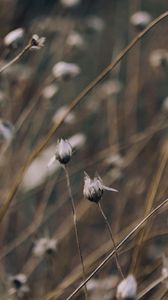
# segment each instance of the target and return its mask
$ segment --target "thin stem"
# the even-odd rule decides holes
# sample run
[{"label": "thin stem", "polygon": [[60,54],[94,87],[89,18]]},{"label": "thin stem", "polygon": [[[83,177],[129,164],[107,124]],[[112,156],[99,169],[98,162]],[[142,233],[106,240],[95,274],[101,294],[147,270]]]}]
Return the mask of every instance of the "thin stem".
[{"label": "thin stem", "polygon": [[4,71],[13,64],[21,58],[32,46],[30,42],[29,42],[21,52],[14,58],[9,62],[2,67],[0,69],[0,73],[2,73]]},{"label": "thin stem", "polygon": [[[116,250],[120,249],[129,239],[131,236],[143,226],[145,222],[155,214],[165,205],[168,203],[168,198],[165,200],[154,209],[133,228],[131,232],[129,232],[127,236],[117,245],[116,246]],[[67,300],[68,300],[72,299],[89,280],[106,265],[108,261],[112,258],[115,253],[115,250],[112,250],[108,255],[98,266],[86,279],[86,280],[77,287],[66,299]]]},{"label": "thin stem", "polygon": [[123,279],[124,279],[124,275],[119,261],[119,257],[118,252],[116,248],[115,240],[114,239],[112,230],[107,218],[103,210],[100,202],[98,202],[98,206],[101,213],[104,219],[108,230],[111,238],[112,242],[115,252],[115,258],[117,267],[120,274]]},{"label": "thin stem", "polygon": [[[77,219],[76,210],[72,193],[70,182],[69,174],[68,170],[66,166],[63,167],[65,172],[67,182],[67,186],[71,202],[71,206],[72,210],[73,218],[75,233],[76,240],[78,252],[80,259],[82,268],[83,276],[83,281],[87,280],[86,279],[86,277],[84,265],[82,253],[79,240],[79,237],[77,223]],[[88,298],[88,296],[86,284],[84,284],[84,289],[85,299],[87,300]]]}]

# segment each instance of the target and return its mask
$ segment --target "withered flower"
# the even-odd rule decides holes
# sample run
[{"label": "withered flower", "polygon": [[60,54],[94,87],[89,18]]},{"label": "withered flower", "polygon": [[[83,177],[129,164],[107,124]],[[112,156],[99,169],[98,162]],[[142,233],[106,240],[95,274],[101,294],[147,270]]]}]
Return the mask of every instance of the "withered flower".
[{"label": "withered flower", "polygon": [[85,172],[83,193],[85,198],[93,202],[98,203],[101,199],[103,195],[104,191],[105,190],[109,191],[118,192],[117,190],[112,188],[106,187],[103,183],[102,179],[98,176],[91,179],[86,172]]}]

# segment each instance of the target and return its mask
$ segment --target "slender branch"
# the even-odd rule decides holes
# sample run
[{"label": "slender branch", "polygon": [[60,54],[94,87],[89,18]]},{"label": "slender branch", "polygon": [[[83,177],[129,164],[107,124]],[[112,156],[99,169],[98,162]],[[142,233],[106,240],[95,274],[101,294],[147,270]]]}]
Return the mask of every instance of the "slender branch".
[{"label": "slender branch", "polygon": [[117,65],[123,58],[133,47],[138,41],[148,33],[151,29],[168,16],[168,11],[167,11],[161,15],[152,22],[151,22],[149,26],[134,38],[128,45],[125,49],[120,52],[120,53],[113,62],[108,65],[97,77],[74,99],[68,107],[66,112],[63,116],[58,123],[54,124],[49,131],[47,135],[47,136],[42,139],[28,158],[24,165],[21,168],[18,173],[9,193],[7,197],[3,202],[2,200],[2,205],[0,209],[0,223],[1,223],[15,195],[22,180],[24,174],[27,169],[32,162],[42,151],[48,143],[57,130],[62,124],[68,115],[81,101],[85,96],[91,92],[94,87]]},{"label": "slender branch", "polygon": [[[85,271],[83,259],[81,248],[79,240],[78,228],[77,223],[77,219],[76,210],[73,197],[71,188],[69,175],[68,170],[66,166],[63,166],[65,173],[67,182],[67,186],[71,202],[71,206],[72,210],[73,218],[75,232],[75,236],[77,245],[78,252],[80,259],[82,268],[83,276],[83,281],[87,280],[86,279],[86,276]],[[86,300],[88,299],[88,295],[87,291],[86,284],[84,284],[84,290],[85,298]]]},{"label": "slender branch", "polygon": [[137,297],[137,300],[141,299],[143,297],[150,291],[165,280],[167,277],[168,276],[163,275],[161,276],[153,282],[146,288],[141,292],[139,294]]},{"label": "slender branch", "polygon": [[13,64],[17,61],[27,52],[29,51],[32,46],[33,45],[29,42],[21,52],[14,58],[9,62],[2,67],[0,69],[0,73],[2,73],[4,71]]},{"label": "slender branch", "polygon": [[[131,236],[143,226],[146,221],[150,218],[157,212],[165,205],[168,203],[168,198],[165,200],[148,214],[142,221],[138,223],[128,235],[117,245],[116,246],[117,251],[119,249],[128,241]],[[113,256],[115,254],[115,250],[112,250],[109,254],[98,266],[86,279],[86,280],[77,287],[66,299],[67,300],[68,300],[72,299],[89,280],[98,272],[102,269]]]},{"label": "slender branch", "polygon": [[103,210],[100,202],[98,202],[99,209],[104,219],[108,230],[111,238],[112,242],[115,252],[115,258],[117,267],[120,274],[123,279],[124,279],[124,275],[119,261],[119,257],[118,252],[116,248],[115,240],[114,239],[112,230],[107,218]]}]

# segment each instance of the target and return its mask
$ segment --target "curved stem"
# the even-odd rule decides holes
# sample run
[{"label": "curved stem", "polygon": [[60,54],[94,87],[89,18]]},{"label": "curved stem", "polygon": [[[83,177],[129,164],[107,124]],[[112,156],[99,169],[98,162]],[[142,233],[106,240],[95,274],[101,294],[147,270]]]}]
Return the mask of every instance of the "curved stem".
[{"label": "curved stem", "polygon": [[[117,251],[119,249],[128,241],[131,236],[143,226],[145,222],[155,214],[165,205],[168,203],[168,198],[165,200],[149,213],[142,221],[138,223],[128,235],[117,245],[116,246]],[[115,254],[115,250],[112,250],[108,255],[98,266],[86,279],[83,283],[82,283],[71,293],[69,297],[66,298],[66,300],[68,300],[72,299],[91,278],[102,269],[113,256]]]},{"label": "curved stem", "polygon": [[[79,240],[79,236],[78,232],[77,221],[76,210],[73,197],[71,188],[69,175],[68,170],[66,166],[63,166],[65,173],[67,182],[67,186],[71,202],[71,205],[73,217],[74,226],[76,242],[77,244],[78,253],[80,258],[82,269],[83,277],[83,281],[87,280],[86,279],[86,276],[85,271],[83,259],[81,248]],[[88,295],[87,291],[86,284],[84,284],[84,290],[85,298],[86,300],[88,299]]]},{"label": "curved stem", "polygon": [[98,206],[100,211],[104,219],[108,230],[111,238],[112,242],[115,252],[115,258],[117,267],[120,274],[123,279],[124,279],[124,275],[119,261],[119,257],[118,252],[116,248],[115,240],[114,239],[112,230],[107,218],[104,212],[100,203],[99,201]]},{"label": "curved stem", "polygon": [[2,67],[0,69],[0,73],[2,73],[4,71],[13,64],[21,58],[32,46],[30,42],[29,42],[21,52],[14,58],[9,62]]},{"label": "curved stem", "polygon": [[163,276],[163,275],[157,279],[153,282],[146,288],[141,292],[139,294],[137,297],[137,300],[141,299],[145,295],[154,288],[161,283],[167,278],[167,276]]}]

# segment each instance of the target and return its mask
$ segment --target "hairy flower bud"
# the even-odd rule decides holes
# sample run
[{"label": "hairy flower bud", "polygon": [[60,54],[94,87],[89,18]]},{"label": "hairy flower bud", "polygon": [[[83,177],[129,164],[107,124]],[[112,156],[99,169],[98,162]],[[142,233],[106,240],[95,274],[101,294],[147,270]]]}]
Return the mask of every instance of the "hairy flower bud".
[{"label": "hairy flower bud", "polygon": [[44,45],[46,38],[44,37],[40,37],[36,34],[34,34],[31,39],[31,49],[35,49],[39,50],[40,48],[44,47]]},{"label": "hairy flower bud", "polygon": [[67,80],[76,77],[80,72],[81,71],[79,66],[77,64],[64,62],[65,61],[61,61],[57,63],[56,63],[53,68],[52,70],[53,76],[57,79],[62,80],[60,79]]},{"label": "hairy flower bud", "polygon": [[72,154],[72,147],[68,141],[66,140],[61,139],[58,143],[56,147],[55,157],[57,161],[58,160],[61,164],[66,164],[70,161]]},{"label": "hairy flower bud", "polygon": [[121,281],[117,288],[117,292],[116,296],[118,300],[122,300],[127,299],[131,300],[135,299],[135,298],[137,294],[137,284],[136,280],[134,276],[130,274],[125,279]]},{"label": "hairy flower bud", "polygon": [[131,16],[130,21],[133,26],[139,31],[143,30],[148,26],[152,19],[151,15],[148,12],[144,11],[138,11],[136,12]]},{"label": "hairy flower bud", "polygon": [[103,184],[102,179],[98,176],[99,177],[94,177],[94,179],[92,179],[88,176],[86,172],[85,171],[84,184],[83,193],[85,198],[93,202],[98,203],[101,199],[103,195],[104,191],[105,190],[117,192],[117,190],[112,188],[109,188],[104,185]]}]

